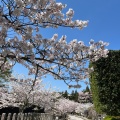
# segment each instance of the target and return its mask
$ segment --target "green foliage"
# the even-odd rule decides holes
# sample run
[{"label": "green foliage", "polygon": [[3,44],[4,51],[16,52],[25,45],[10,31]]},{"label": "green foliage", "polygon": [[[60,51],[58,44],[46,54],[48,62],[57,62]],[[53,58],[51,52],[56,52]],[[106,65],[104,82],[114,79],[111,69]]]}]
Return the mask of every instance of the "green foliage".
[{"label": "green foliage", "polygon": [[62,96],[67,99],[69,97],[68,94],[67,90],[64,92],[62,92]]},{"label": "green foliage", "polygon": [[75,102],[78,102],[78,98],[79,94],[78,94],[77,90],[75,90],[74,99]]},{"label": "green foliage", "polygon": [[74,91],[73,89],[69,97],[69,99],[74,101],[77,102],[78,102],[78,94],[77,90]]},{"label": "green foliage", "polygon": [[114,51],[110,50],[107,58],[102,58],[97,61],[98,62],[90,63],[90,67],[92,66],[94,67],[94,71],[95,72],[91,73],[90,81],[92,94],[93,96],[93,101],[95,108],[98,113],[105,112],[107,114],[113,116],[111,115],[117,116],[115,115],[120,115],[120,50],[118,51]]},{"label": "green foliage", "polygon": [[[97,79],[95,75],[95,69],[93,73],[91,73],[90,82],[91,89],[92,93],[92,97],[95,109],[97,112],[98,113],[102,113],[102,110],[101,110],[103,106],[101,104],[99,100],[99,94],[98,83]],[[90,64],[90,67],[94,66],[92,65],[94,64]]]},{"label": "green foliage", "polygon": [[107,116],[103,119],[106,120],[112,120],[112,117],[111,116]]},{"label": "green foliage", "polygon": [[12,72],[11,70],[7,70],[4,72],[3,73],[0,69],[0,87],[3,87],[4,86],[4,82],[7,82],[7,77],[10,77]]},{"label": "green foliage", "polygon": [[103,119],[106,120],[120,120],[120,116],[107,116]]},{"label": "green foliage", "polygon": [[74,100],[74,96],[75,94],[73,89],[69,97],[70,100]]},{"label": "green foliage", "polygon": [[9,70],[7,70],[3,72],[0,70],[0,78],[6,80],[7,80],[7,76],[8,78],[11,74],[11,71]]},{"label": "green foliage", "polygon": [[67,91],[66,89],[66,91],[61,93],[64,98],[75,101],[76,102],[78,102],[78,97],[79,95],[76,89],[75,92],[73,89],[70,95]]},{"label": "green foliage", "polygon": [[84,94],[85,92],[89,92],[90,94],[90,90],[88,86],[88,84],[84,90],[83,89]]}]

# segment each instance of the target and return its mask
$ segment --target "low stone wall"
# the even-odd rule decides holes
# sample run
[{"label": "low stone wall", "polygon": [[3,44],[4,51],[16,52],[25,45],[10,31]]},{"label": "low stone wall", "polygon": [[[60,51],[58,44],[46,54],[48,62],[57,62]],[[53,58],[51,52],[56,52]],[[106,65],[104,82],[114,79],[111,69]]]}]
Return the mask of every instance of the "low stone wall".
[{"label": "low stone wall", "polygon": [[13,114],[9,113],[9,114],[4,113],[0,116],[0,120],[54,120],[54,119],[53,115],[45,113],[17,113],[19,114],[15,113]]}]

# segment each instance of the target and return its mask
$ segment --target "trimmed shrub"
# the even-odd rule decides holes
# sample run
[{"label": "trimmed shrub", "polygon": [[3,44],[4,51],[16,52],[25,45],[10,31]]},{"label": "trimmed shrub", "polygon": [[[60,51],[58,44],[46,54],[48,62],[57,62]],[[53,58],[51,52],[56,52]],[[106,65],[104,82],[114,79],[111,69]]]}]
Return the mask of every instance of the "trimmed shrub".
[{"label": "trimmed shrub", "polygon": [[116,51],[110,50],[107,58],[102,58],[95,62],[91,63],[90,62],[90,67],[92,66],[94,67],[94,71],[95,72],[91,73],[90,81],[92,94],[93,96],[93,101],[95,108],[98,113],[102,113],[103,112],[107,114],[108,115],[112,116],[116,116],[120,115],[120,50]]}]

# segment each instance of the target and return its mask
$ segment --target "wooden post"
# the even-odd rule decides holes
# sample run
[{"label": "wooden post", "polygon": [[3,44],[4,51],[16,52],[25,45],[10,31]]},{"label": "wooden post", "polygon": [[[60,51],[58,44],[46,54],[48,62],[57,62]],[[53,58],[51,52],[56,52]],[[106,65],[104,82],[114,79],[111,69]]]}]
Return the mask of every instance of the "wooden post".
[{"label": "wooden post", "polygon": [[24,114],[23,113],[19,114],[21,115],[21,120],[24,120]]},{"label": "wooden post", "polygon": [[24,115],[24,120],[27,120],[27,116],[28,117],[26,112]]},{"label": "wooden post", "polygon": [[12,119],[12,120],[16,120],[17,115],[18,114],[14,113]]},{"label": "wooden post", "polygon": [[46,115],[47,114],[41,113],[41,120],[44,120]]},{"label": "wooden post", "polygon": [[32,120],[32,116],[31,113],[28,113],[27,120]]},{"label": "wooden post", "polygon": [[12,114],[10,112],[7,117],[7,120],[11,120],[12,116]]},{"label": "wooden post", "polygon": [[34,119],[37,120],[39,120],[39,116],[38,113],[35,113]]},{"label": "wooden post", "polygon": [[2,115],[1,120],[5,120],[6,118],[6,113],[2,113]]},{"label": "wooden post", "polygon": [[39,120],[42,120],[42,117],[40,113],[39,116]]},{"label": "wooden post", "polygon": [[49,114],[45,114],[45,118],[43,119],[49,120],[53,120],[53,115]]},{"label": "wooden post", "polygon": [[17,120],[22,120],[20,119],[21,115],[22,114],[18,113],[17,118]]}]

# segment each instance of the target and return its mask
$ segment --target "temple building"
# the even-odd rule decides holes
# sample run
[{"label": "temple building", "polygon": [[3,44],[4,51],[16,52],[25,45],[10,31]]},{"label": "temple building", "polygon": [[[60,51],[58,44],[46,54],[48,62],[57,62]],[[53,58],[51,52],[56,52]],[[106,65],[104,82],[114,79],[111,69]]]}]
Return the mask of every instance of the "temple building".
[{"label": "temple building", "polygon": [[81,103],[92,103],[92,94],[89,92],[84,92],[86,93],[82,92],[79,92],[78,102]]}]

